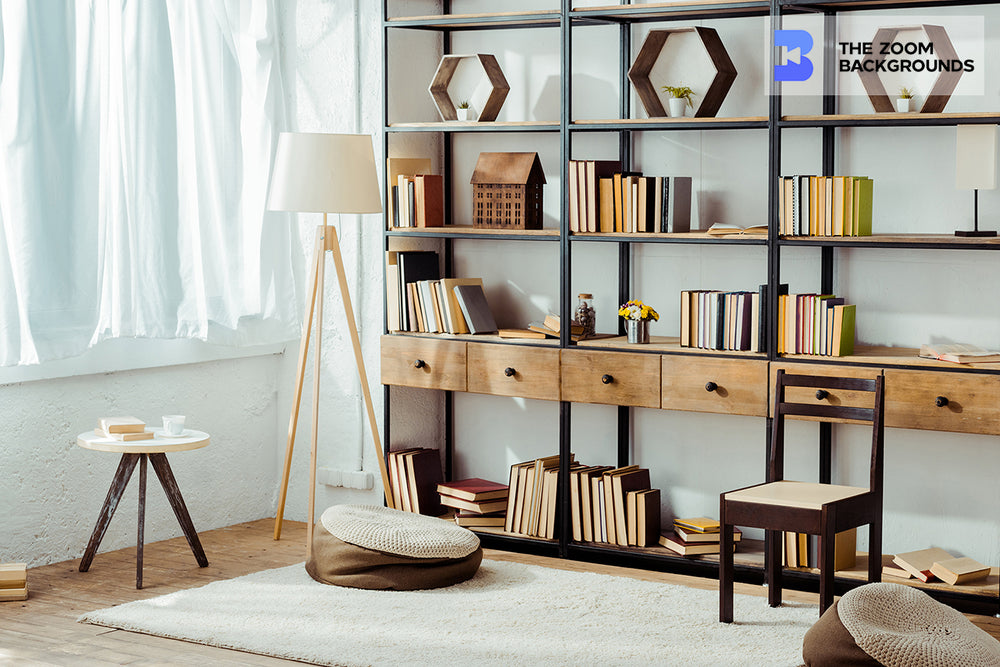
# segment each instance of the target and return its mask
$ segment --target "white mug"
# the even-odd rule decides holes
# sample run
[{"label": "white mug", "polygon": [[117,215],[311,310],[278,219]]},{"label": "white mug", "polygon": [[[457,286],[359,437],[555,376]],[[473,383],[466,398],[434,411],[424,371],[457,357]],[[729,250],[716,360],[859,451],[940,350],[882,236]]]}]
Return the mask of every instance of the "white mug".
[{"label": "white mug", "polygon": [[163,430],[166,435],[179,436],[184,432],[185,416],[181,415],[167,415],[163,417]]}]

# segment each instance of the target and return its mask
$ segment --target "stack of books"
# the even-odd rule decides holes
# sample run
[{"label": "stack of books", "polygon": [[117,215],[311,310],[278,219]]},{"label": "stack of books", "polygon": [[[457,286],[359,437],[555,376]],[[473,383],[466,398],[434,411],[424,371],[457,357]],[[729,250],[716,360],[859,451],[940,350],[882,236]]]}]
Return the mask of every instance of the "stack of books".
[{"label": "stack of books", "polygon": [[691,224],[692,178],[688,176],[645,176],[638,172],[622,172],[620,162],[613,160],[570,160],[569,167],[570,232],[664,233],[689,232]]},{"label": "stack of books", "polygon": [[[562,327],[559,316],[554,314],[550,314],[545,317],[543,322],[533,322],[529,324],[528,330],[541,334],[545,337],[559,338]],[[571,340],[578,341],[583,337],[584,327],[575,321],[571,321]]]},{"label": "stack of books", "polygon": [[22,601],[28,599],[28,593],[26,581],[26,563],[7,563],[5,564],[0,564],[0,601]]},{"label": "stack of books", "polygon": [[439,453],[438,449],[422,448],[411,448],[403,450],[388,452],[388,471],[394,505],[399,510],[434,516],[440,516],[443,512],[436,486],[444,481]]},{"label": "stack of books", "polygon": [[[665,533],[659,537],[659,544],[682,556],[692,556],[708,554],[716,554],[720,552],[721,527],[719,521],[711,518],[703,517],[681,518],[675,519],[672,532]],[[737,544],[742,538],[741,530],[733,527],[734,552]]]},{"label": "stack of books", "polygon": [[797,175],[780,178],[779,217],[779,231],[780,235],[839,236],[872,236],[873,182],[869,177],[849,176],[825,176]]},{"label": "stack of books", "polygon": [[152,439],[154,435],[153,431],[146,430],[144,422],[136,418],[128,416],[121,417],[108,417],[100,418],[94,433],[100,437],[126,442]]},{"label": "stack of books", "polygon": [[503,527],[505,522],[509,486],[479,478],[470,478],[462,480],[438,484],[437,491],[440,496],[441,505],[459,510],[454,517],[458,525],[466,527]]}]

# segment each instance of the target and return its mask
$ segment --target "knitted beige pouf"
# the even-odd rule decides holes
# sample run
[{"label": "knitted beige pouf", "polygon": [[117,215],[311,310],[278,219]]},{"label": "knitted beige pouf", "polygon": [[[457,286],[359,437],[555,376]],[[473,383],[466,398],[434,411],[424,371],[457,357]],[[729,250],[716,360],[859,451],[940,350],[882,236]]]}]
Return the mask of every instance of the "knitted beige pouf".
[{"label": "knitted beige pouf", "polygon": [[312,578],[323,583],[358,588],[388,590],[412,590],[444,587],[467,580],[475,574],[482,560],[482,551],[478,537],[469,530],[436,518],[377,506],[337,505],[325,510],[315,528],[311,555],[305,567]]},{"label": "knitted beige pouf", "polygon": [[803,645],[803,659],[808,666],[883,665],[890,667],[981,667],[1000,665],[1000,642],[973,624],[963,615],[952,608],[938,602],[917,588],[891,583],[872,583],[851,590],[832,606],[806,634]]}]

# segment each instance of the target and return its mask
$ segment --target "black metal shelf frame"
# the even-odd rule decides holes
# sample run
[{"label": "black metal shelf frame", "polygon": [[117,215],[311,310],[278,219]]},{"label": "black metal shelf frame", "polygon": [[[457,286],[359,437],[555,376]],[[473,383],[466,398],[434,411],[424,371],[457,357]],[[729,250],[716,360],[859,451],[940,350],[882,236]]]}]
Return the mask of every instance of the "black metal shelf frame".
[{"label": "black metal shelf frame", "polygon": [[[453,134],[458,133],[525,132],[559,133],[561,182],[568,182],[568,161],[573,158],[573,136],[578,133],[618,132],[619,158],[624,166],[631,163],[633,133],[670,131],[761,130],[768,131],[768,179],[767,216],[770,234],[765,238],[732,238],[692,239],[652,236],[644,238],[570,234],[568,187],[560,193],[560,231],[558,236],[500,235],[456,232],[382,231],[386,251],[392,237],[418,236],[443,239],[445,271],[451,273],[454,239],[541,241],[558,242],[560,269],[560,315],[565,322],[572,318],[572,247],[574,243],[618,243],[618,297],[623,303],[630,295],[632,247],[637,243],[679,243],[766,246],[768,294],[776,295],[781,281],[781,249],[787,247],[819,247],[821,290],[832,293],[835,247],[982,250],[1000,249],[1000,244],[909,240],[864,241],[847,238],[784,238],[778,236],[778,185],[783,129],[816,128],[822,131],[822,174],[833,175],[836,149],[835,129],[839,127],[918,127],[966,124],[1000,124],[1000,115],[952,115],[925,117],[887,114],[883,117],[837,117],[836,95],[825,93],[822,116],[786,119],[782,115],[780,83],[771,82],[767,120],[603,122],[577,123],[572,118],[572,59],[573,29],[588,25],[619,25],[620,119],[629,119],[631,111],[627,72],[631,55],[631,25],[639,23],[768,15],[774,27],[781,27],[782,15],[817,11],[825,16],[827,50],[833,50],[834,19],[837,13],[893,8],[966,6],[991,3],[984,0],[742,0],[708,5],[630,5],[628,0],[615,9],[573,10],[571,0],[560,0],[560,10],[542,14],[449,17],[452,0],[444,0],[442,17],[388,20],[388,0],[383,0],[383,64],[387,67],[389,31],[402,28],[442,31],[445,53],[450,52],[450,36],[453,31],[472,30],[559,28],[560,37],[561,96],[559,122],[533,125],[390,125],[388,121],[388,76],[383,76],[383,161],[388,155],[388,136],[395,133],[438,132],[443,138],[445,163],[450,165]],[[479,533],[484,545],[510,550],[710,576],[717,575],[718,563],[572,541],[564,529],[556,542],[492,533]],[[571,402],[559,402],[559,515],[562,526],[570,526],[569,487],[569,457],[571,450]],[[933,589],[932,596],[974,613],[996,613],[997,602],[987,597]],[[618,465],[628,464],[631,456],[631,407],[618,407]],[[451,477],[454,445],[453,394],[445,394],[445,473]],[[829,482],[832,474],[832,432],[829,424],[820,425],[820,480]],[[808,590],[817,587],[818,575],[787,570],[783,576],[787,585]],[[819,364],[884,367],[888,364],[855,358],[847,362],[820,356],[808,361]],[[765,575],[759,566],[736,565],[738,579],[763,584]],[[750,357],[781,363],[785,358],[774,353],[777,341],[776,326],[768,327],[768,354]],[[390,448],[390,387],[384,386],[384,447]],[[687,353],[682,350],[648,353],[740,358],[748,356],[709,352]],[[834,57],[828,57],[823,90],[832,91]],[[864,582],[837,578],[838,595]],[[768,298],[767,320],[777,322],[777,298]],[[765,417],[765,466],[773,422]],[[561,334],[559,349],[575,347],[566,329]],[[990,369],[963,369],[970,374],[1000,374]],[[890,364],[894,368],[931,369],[905,364]],[[779,54],[772,37],[770,49],[775,62]],[[446,178],[446,208],[452,198]]]}]

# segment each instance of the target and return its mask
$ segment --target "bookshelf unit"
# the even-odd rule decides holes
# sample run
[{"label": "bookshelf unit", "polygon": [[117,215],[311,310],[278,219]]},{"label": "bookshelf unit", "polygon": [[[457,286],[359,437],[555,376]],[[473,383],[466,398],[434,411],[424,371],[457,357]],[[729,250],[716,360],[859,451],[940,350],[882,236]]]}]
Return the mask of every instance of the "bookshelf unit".
[{"label": "bookshelf unit", "polygon": [[[839,253],[865,249],[1000,251],[998,238],[972,239],[937,233],[878,233],[870,237],[778,237],[778,177],[782,175],[782,141],[787,130],[821,132],[821,175],[835,174],[839,131],[844,128],[900,128],[1000,123],[1000,113],[838,113],[834,94],[824,95],[821,115],[783,115],[781,96],[770,96],[767,115],[685,119],[633,117],[632,90],[626,74],[633,56],[633,26],[749,17],[772,18],[812,11],[827,15],[902,7],[951,7],[981,4],[948,0],[700,0],[576,8],[570,0],[551,0],[559,9],[488,13],[451,13],[452,1],[443,0],[439,15],[390,16],[394,0],[385,0],[383,7],[383,63],[384,67],[383,160],[393,155],[392,140],[417,135],[438,141],[445,181],[445,228],[384,230],[384,250],[403,239],[437,240],[444,276],[452,276],[456,242],[483,244],[502,242],[558,244],[559,317],[571,320],[575,304],[572,268],[574,249],[612,246],[618,261],[606,267],[608,277],[617,276],[618,304],[630,299],[636,248],[676,245],[706,248],[738,247],[759,248],[768,296],[768,354],[681,348],[676,337],[655,335],[649,345],[628,345],[619,319],[619,336],[573,343],[565,330],[559,340],[509,340],[494,336],[388,333],[383,337],[384,442],[391,447],[392,386],[418,387],[443,391],[443,454],[446,478],[452,478],[455,449],[475,451],[474,443],[455,443],[454,392],[535,398],[558,403],[558,440],[547,453],[561,454],[559,520],[569,526],[569,473],[574,403],[617,406],[617,441],[607,460],[586,463],[632,464],[633,408],[741,415],[760,420],[747,438],[758,445],[763,476],[770,432],[770,389],[776,369],[886,375],[887,427],[1000,435],[1000,364],[953,365],[917,358],[915,348],[858,346],[852,356],[777,355],[777,297],[785,252],[818,252],[819,293],[833,293]],[[614,137],[623,169],[633,165],[635,143],[645,137],[680,132],[748,132],[766,135],[766,154],[760,166],[767,171],[766,217],[770,230],[768,237],[710,236],[705,233],[584,233],[569,231],[568,160],[595,158],[573,150],[580,138],[603,135]],[[441,54],[451,53],[451,36],[454,32],[503,30],[538,31],[559,42],[559,120],[487,122],[390,121],[389,42],[398,31],[429,31],[440,35]],[[463,223],[467,216],[452,213],[453,187],[469,187],[450,171],[458,136],[546,135],[559,143],[558,190],[550,183],[547,197],[559,196],[559,226],[533,231],[478,229]],[[477,528],[486,546],[717,577],[717,557],[682,558],[662,548],[638,548],[572,541],[566,531],[554,541]],[[617,30],[618,63],[609,63],[619,77],[618,118],[578,118],[573,109],[574,41],[589,27]],[[535,351],[556,357],[556,382],[539,389],[538,379],[507,389],[502,382],[474,385],[472,355],[493,355],[523,366]],[[574,368],[612,365],[627,357],[658,376],[654,386],[622,387],[622,393],[607,396],[574,380]],[[993,567],[987,583],[974,586],[919,585],[937,598],[981,614],[1000,611],[999,568]],[[745,539],[735,558],[737,579],[763,582],[763,542]],[[819,427],[819,480],[830,481],[833,473],[833,428]],[[430,346],[447,361],[449,380],[440,379],[435,368],[414,380],[413,364]],[[812,588],[819,582],[814,569],[786,568],[785,585]],[[859,584],[866,556],[859,553],[859,566],[837,574],[838,593]],[[729,403],[703,388],[708,380],[731,387]],[[933,403],[944,392],[964,409],[948,412]],[[498,470],[493,477],[506,479],[507,470]],[[544,166],[555,174],[551,160]]]}]

